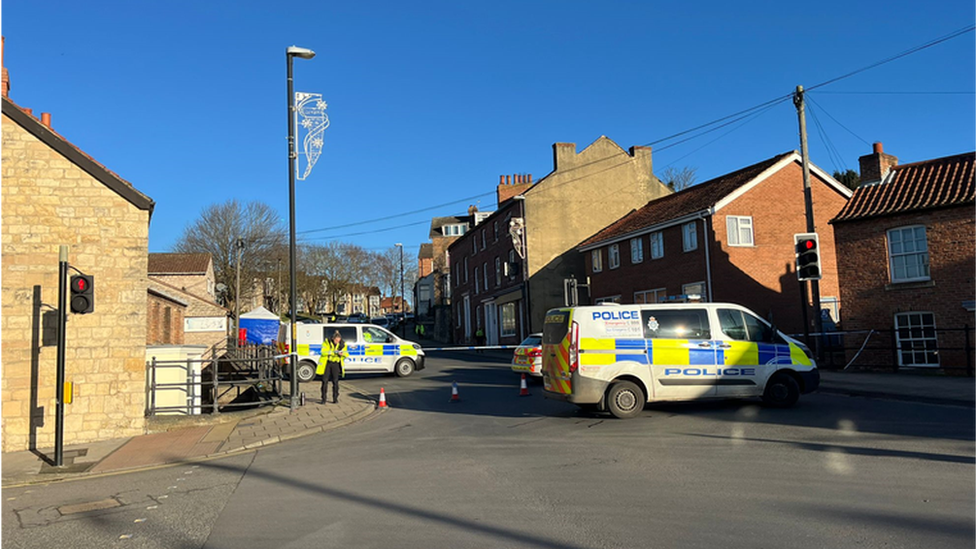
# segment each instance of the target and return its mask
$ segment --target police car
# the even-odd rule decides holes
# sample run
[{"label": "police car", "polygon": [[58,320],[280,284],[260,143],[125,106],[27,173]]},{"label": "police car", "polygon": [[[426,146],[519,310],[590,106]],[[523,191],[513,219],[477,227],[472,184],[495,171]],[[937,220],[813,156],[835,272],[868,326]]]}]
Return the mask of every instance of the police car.
[{"label": "police car", "polygon": [[714,398],[760,397],[771,407],[788,407],[796,403],[800,395],[817,389],[821,377],[811,353],[805,345],[781,333],[750,310],[732,303],[676,303],[670,304],[584,306],[552,309],[545,316],[543,332],[543,381],[546,396],[574,403],[588,409],[606,411],[619,418],[635,417],[642,411],[645,403],[655,401],[677,401]]},{"label": "police car", "polygon": [[516,373],[522,374],[523,373],[538,377],[542,377],[542,333],[531,334],[524,340],[520,344],[514,351],[512,362],[512,370]]},{"label": "police car", "polygon": [[400,338],[383,328],[372,324],[344,323],[342,324],[298,324],[296,338],[298,359],[297,378],[301,381],[310,381],[314,379],[317,365],[321,357],[322,345],[337,330],[346,344],[348,353],[344,363],[345,373],[394,373],[400,377],[406,377],[417,371],[424,369],[425,355],[420,345]]}]

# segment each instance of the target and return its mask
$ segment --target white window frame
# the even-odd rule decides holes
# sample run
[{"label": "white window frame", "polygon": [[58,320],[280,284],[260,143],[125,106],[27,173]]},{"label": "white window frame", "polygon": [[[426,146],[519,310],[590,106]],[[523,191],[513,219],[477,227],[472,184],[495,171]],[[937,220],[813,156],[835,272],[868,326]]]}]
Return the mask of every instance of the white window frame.
[{"label": "white window frame", "polygon": [[[912,311],[895,314],[894,320],[898,363],[899,367],[926,368],[936,368],[940,367],[938,340],[935,321],[935,313],[927,311]],[[907,354],[914,358],[920,356],[924,359],[926,354],[934,357],[935,362],[914,362],[906,363],[905,358]],[[925,316],[931,316],[931,324],[926,324]],[[907,326],[899,323],[903,319],[908,321]],[[929,343],[935,346],[926,348]],[[926,331],[930,331],[931,335],[926,335]]]},{"label": "white window frame", "polygon": [[637,264],[642,262],[644,258],[643,249],[643,238],[639,236],[631,239],[630,238],[631,260],[632,264]]},{"label": "white window frame", "polygon": [[480,292],[479,271],[479,267],[475,265],[474,270],[474,281],[475,283],[474,288],[474,292],[477,296]]},{"label": "white window frame", "polygon": [[[728,215],[726,219],[728,245],[736,247],[754,247],[755,243],[753,218],[750,216],[736,216]],[[747,239],[743,239],[742,236],[747,236]]]},{"label": "white window frame", "polygon": [[602,259],[602,254],[600,249],[596,249],[591,252],[591,262],[592,272],[594,273],[603,272]]},{"label": "white window frame", "polygon": [[682,225],[683,245],[683,251],[686,252],[694,251],[698,248],[697,229],[697,222],[692,222]]},{"label": "white window frame", "polygon": [[651,233],[649,238],[650,242],[650,259],[660,259],[664,257],[664,247],[663,232],[657,231],[658,232]]},{"label": "white window frame", "polygon": [[[886,233],[887,248],[889,259],[889,278],[892,283],[898,283],[924,281],[930,280],[929,250],[927,244],[927,231],[925,225],[911,225],[889,229]],[[917,276],[911,276],[907,274],[913,270],[917,271]],[[903,276],[895,276],[900,270],[905,272]],[[911,240],[905,240],[906,234],[910,236]],[[919,242],[924,249],[918,250]],[[905,249],[909,247],[913,248],[909,252]],[[917,238],[921,232],[921,239]],[[896,262],[900,264],[896,268]]]},{"label": "white window frame", "polygon": [[484,288],[487,293],[489,286],[489,275],[488,266],[489,266],[488,262],[483,262],[483,276]]},{"label": "white window frame", "polygon": [[[662,302],[663,299],[667,297],[666,288],[659,288],[655,289],[647,290],[634,293],[634,304],[658,303]],[[649,296],[653,297],[654,301],[648,301],[647,298]]]},{"label": "white window frame", "polygon": [[619,268],[620,264],[620,259],[619,244],[611,244],[608,249],[608,265],[611,270]]}]

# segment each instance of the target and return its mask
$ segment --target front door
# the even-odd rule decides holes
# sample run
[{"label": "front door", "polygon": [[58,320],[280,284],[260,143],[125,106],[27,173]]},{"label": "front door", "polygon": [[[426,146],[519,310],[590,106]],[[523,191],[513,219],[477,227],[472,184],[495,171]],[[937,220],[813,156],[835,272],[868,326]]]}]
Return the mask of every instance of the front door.
[{"label": "front door", "polygon": [[464,322],[463,331],[465,339],[465,343],[470,343],[472,338],[471,319],[470,300],[470,296],[466,295],[463,298],[463,318]]},{"label": "front door", "polygon": [[485,303],[486,321],[486,329],[487,345],[499,345],[499,335],[497,313],[497,305],[493,302]]}]

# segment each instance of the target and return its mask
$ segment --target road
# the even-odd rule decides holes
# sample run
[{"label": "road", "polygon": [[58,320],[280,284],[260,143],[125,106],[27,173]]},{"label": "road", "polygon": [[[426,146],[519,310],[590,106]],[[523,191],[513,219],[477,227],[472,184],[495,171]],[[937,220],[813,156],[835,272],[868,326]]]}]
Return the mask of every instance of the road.
[{"label": "road", "polygon": [[[976,542],[976,460],[972,409],[819,394],[805,395],[794,409],[769,410],[750,400],[649,406],[638,419],[626,421],[588,415],[567,404],[543,399],[540,384],[529,384],[531,397],[519,397],[518,378],[489,355],[449,354],[428,360],[429,368],[409,378],[352,376],[355,384],[375,397],[383,386],[390,408],[361,423],[238,456],[181,467],[38,487],[3,490],[3,547],[263,548],[436,547],[635,548],[649,547],[972,548]],[[68,507],[73,504],[110,501],[118,505],[100,510]],[[461,401],[450,403],[450,382],[458,381]]]}]

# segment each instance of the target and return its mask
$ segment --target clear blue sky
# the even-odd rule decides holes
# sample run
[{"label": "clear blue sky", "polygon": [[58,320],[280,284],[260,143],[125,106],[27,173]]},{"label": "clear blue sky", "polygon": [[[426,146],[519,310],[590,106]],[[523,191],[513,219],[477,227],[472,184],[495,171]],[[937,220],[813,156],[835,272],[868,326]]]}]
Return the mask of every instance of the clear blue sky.
[{"label": "clear blue sky", "polygon": [[[285,47],[296,44],[317,51],[315,59],[295,61],[295,90],[323,93],[331,120],[322,157],[308,180],[297,184],[299,238],[320,242],[332,238],[380,250],[402,241],[411,256],[426,239],[431,216],[461,214],[478,194],[480,210],[494,210],[494,190],[501,174],[530,173],[538,180],[552,169],[552,143],[575,142],[579,150],[604,134],[625,148],[654,143],[654,169],[694,167],[700,182],[799,147],[796,113],[789,100],[747,120],[677,145],[664,138],[791,93],[798,83],[808,88],[975,24],[973,0],[951,0],[928,4],[904,1],[736,2],[583,1],[405,2],[293,2],[5,0],[1,18],[13,101],[36,112],[52,112],[54,129],[157,202],[150,229],[149,251],[166,252],[205,206],[232,198],[265,201],[288,220]],[[811,160],[829,171],[852,168],[875,140],[905,163],[974,150],[974,33],[969,33],[812,91],[812,110],[823,129],[808,115]],[[307,231],[394,216],[388,220],[326,232]],[[401,214],[451,202],[455,204],[412,215]]]}]

